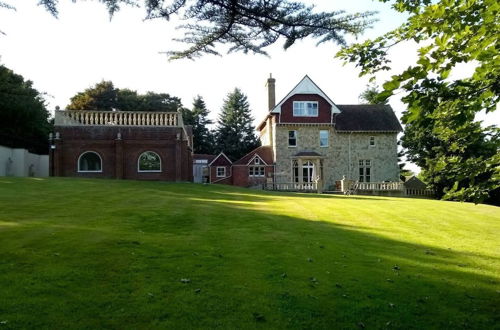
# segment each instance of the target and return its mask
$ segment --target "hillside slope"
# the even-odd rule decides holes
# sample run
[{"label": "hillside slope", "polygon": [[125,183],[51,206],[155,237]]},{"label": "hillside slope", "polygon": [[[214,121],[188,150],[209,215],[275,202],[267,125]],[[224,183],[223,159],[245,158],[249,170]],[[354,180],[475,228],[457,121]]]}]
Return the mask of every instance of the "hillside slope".
[{"label": "hillside slope", "polygon": [[169,328],[176,329],[199,328],[465,328],[488,329],[498,326],[500,299],[500,207],[415,199],[259,192],[226,186],[61,178],[39,179],[4,178],[0,179],[0,329],[31,328]]}]

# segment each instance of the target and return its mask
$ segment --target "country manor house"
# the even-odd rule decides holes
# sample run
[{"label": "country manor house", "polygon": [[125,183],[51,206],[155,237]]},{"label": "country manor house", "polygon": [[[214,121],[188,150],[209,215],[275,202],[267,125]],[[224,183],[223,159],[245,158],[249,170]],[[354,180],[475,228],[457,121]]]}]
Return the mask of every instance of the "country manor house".
[{"label": "country manor house", "polygon": [[100,111],[56,111],[55,126],[51,149],[51,174],[57,176],[76,176],[178,181],[189,181],[231,184],[241,186],[256,186],[265,184],[276,189],[304,190],[312,184],[319,182],[326,190],[341,190],[340,183],[342,179],[364,182],[398,182],[397,134],[403,130],[390,105],[337,105],[306,75],[283,99],[276,104],[275,89],[275,79],[270,77],[267,82],[269,112],[257,127],[262,145],[238,160],[231,160],[223,152],[218,155],[192,155],[193,142],[191,128],[183,124],[180,113]]}]

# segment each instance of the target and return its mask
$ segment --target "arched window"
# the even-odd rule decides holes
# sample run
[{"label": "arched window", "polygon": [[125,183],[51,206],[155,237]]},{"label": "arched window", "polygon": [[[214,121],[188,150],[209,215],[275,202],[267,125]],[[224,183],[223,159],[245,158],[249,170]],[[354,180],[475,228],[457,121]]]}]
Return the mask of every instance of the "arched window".
[{"label": "arched window", "polygon": [[88,151],[81,154],[78,160],[78,172],[102,172],[102,160],[99,154],[95,152],[91,151]]},{"label": "arched window", "polygon": [[156,153],[151,151],[147,151],[142,153],[139,157],[138,162],[138,172],[161,172],[161,160],[160,156]]}]

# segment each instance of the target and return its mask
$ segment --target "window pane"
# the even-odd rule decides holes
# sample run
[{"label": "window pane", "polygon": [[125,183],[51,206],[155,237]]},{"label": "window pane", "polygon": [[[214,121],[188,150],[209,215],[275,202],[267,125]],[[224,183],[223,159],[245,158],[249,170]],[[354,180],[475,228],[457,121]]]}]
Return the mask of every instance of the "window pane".
[{"label": "window pane", "polygon": [[100,158],[96,153],[92,152],[86,152],[80,157],[79,166],[79,171],[101,171],[102,167],[101,160]]},{"label": "window pane", "polygon": [[297,132],[295,131],[289,131],[289,137],[288,142],[289,146],[296,146],[297,134]]},{"label": "window pane", "polygon": [[160,171],[161,169],[161,161],[159,155],[153,152],[146,152],[142,154],[141,155],[139,161],[139,171]]},{"label": "window pane", "polygon": [[364,160],[359,160],[359,166],[364,166]]},{"label": "window pane", "polygon": [[365,160],[365,165],[367,166],[371,166],[371,160]]},{"label": "window pane", "polygon": [[321,147],[325,147],[328,146],[328,142],[329,132],[325,130],[321,130],[320,133],[320,145]]}]

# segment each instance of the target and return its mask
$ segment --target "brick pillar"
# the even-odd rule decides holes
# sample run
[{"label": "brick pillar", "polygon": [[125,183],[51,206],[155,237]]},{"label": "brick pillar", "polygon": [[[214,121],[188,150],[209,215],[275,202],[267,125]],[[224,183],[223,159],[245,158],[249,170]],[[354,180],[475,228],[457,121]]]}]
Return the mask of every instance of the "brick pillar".
[{"label": "brick pillar", "polygon": [[175,147],[175,181],[177,182],[182,180],[182,144],[181,133],[177,133]]},{"label": "brick pillar", "polygon": [[115,178],[118,179],[123,179],[124,175],[124,158],[123,145],[123,141],[121,135],[121,133],[117,133],[117,137],[115,140]]},{"label": "brick pillar", "polygon": [[61,138],[60,137],[60,133],[56,131],[55,136],[55,137],[53,141],[54,148],[52,152],[53,156],[53,176],[63,176],[62,164],[63,160],[62,154],[63,150],[63,142]]}]

